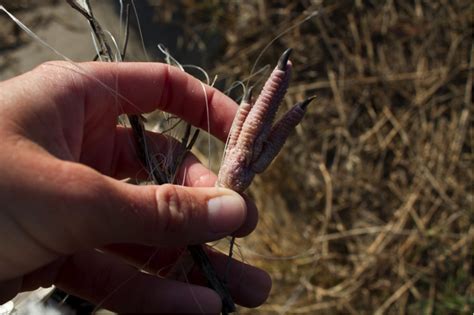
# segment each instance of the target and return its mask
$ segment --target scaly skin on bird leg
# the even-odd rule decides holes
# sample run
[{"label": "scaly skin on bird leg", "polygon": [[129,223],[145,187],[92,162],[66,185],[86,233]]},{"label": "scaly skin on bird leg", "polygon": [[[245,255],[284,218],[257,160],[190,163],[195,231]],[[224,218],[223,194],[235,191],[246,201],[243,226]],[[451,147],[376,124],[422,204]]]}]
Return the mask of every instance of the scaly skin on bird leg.
[{"label": "scaly skin on bird leg", "polygon": [[[270,75],[256,101],[252,104],[251,87],[244,96],[234,119],[224,154],[223,161],[218,175],[217,186],[228,188],[241,193],[250,185],[255,175],[264,171],[278,154],[292,131],[303,118],[307,107],[314,97],[309,98],[297,104],[291,109],[277,122],[273,124],[274,117],[289,85],[292,65],[288,58],[292,49],[288,49],[281,56],[276,67]],[[227,294],[220,294],[223,301],[223,315],[233,311],[232,307],[233,303]],[[232,237],[229,258],[231,258],[234,239]]]},{"label": "scaly skin on bird leg", "polygon": [[289,135],[299,122],[303,119],[307,106],[315,97],[311,97],[297,104],[291,109],[277,122],[273,124],[274,117],[289,85],[292,65],[288,58],[292,49],[288,49],[281,56],[276,67],[271,73],[260,94],[253,105],[251,99],[252,88],[244,96],[234,120],[225,151],[221,168],[218,175],[217,186],[228,188],[241,193],[248,187],[257,173],[262,173],[269,165],[280,151]]}]

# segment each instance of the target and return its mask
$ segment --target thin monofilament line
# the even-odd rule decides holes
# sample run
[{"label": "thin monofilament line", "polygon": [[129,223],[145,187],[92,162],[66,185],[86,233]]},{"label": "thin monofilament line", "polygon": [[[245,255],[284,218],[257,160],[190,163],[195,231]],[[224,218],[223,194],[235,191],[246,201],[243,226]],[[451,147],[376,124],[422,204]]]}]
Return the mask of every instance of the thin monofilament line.
[{"label": "thin monofilament line", "polygon": [[258,70],[250,74],[243,79],[242,80],[238,80],[230,84],[230,87],[223,91],[224,94],[229,95],[237,86],[242,85],[243,85],[243,89],[242,94],[243,96],[247,88],[244,82],[249,81],[255,77],[260,75],[261,74],[263,75],[259,78],[258,78],[254,85],[258,85],[265,77],[265,75],[266,71],[270,70],[270,65],[264,65]]},{"label": "thin monofilament line", "polygon": [[105,61],[102,59],[102,55],[99,48],[96,37],[95,38],[94,32],[91,31],[90,33],[93,45],[96,52],[96,58],[101,62]]},{"label": "thin monofilament line", "polygon": [[215,82],[215,78],[212,83],[210,80],[210,78],[207,72],[202,67],[195,65],[189,64],[185,64],[181,66],[184,69],[188,68],[195,69],[202,73],[206,79],[206,84],[210,86],[214,86]]},{"label": "thin monofilament line", "polygon": [[143,34],[141,25],[137,10],[135,4],[134,0],[130,0],[134,13],[136,19],[137,27],[139,35],[140,41],[143,51],[144,52],[146,61],[149,62],[150,60],[147,50],[145,46]]},{"label": "thin monofilament line", "polygon": [[232,262],[234,245],[235,245],[235,236],[232,236],[230,242],[229,240],[229,245],[228,258],[226,264],[226,268],[223,281],[225,282],[226,284],[229,278],[230,270]]},{"label": "thin monofilament line", "polygon": [[[209,109],[209,105],[205,86],[200,80],[199,82],[203,92],[205,103],[206,112],[207,130],[206,130],[208,134],[207,138],[208,150],[208,165],[207,165],[209,172],[209,176],[211,172],[212,160],[212,143],[210,134],[211,134],[210,114]],[[183,65],[175,58],[169,52],[163,44],[159,43],[157,46],[160,51],[165,55],[165,60],[169,61],[170,59],[181,71],[186,72],[185,67],[197,69],[203,73],[206,79],[208,85],[210,85],[210,78],[206,71],[201,67],[193,65]]]},{"label": "thin monofilament line", "polygon": [[[192,297],[198,306],[201,314],[205,314],[204,310],[196,295],[193,290],[192,286],[188,286],[190,293]],[[187,276],[187,272],[183,265],[180,265],[181,268],[181,272],[183,276],[185,281],[188,283],[190,283],[190,282]]]},{"label": "thin monofilament line", "polygon": [[40,44],[49,49],[64,60],[68,61],[72,63],[73,61],[69,58],[60,52],[37,35],[32,31],[15,16],[11,13],[2,5],[0,5],[0,10],[4,12],[26,33],[32,38],[39,42]]},{"label": "thin monofilament line", "polygon": [[[239,80],[232,82],[229,88],[224,91],[224,94],[228,95],[236,88],[240,86],[242,89],[242,93],[240,94],[244,95],[245,91],[245,87],[246,88],[244,83],[243,81],[245,80]],[[238,98],[237,100],[239,100]]]},{"label": "thin monofilament line", "polygon": [[199,81],[201,85],[205,99],[205,103],[206,113],[207,124],[208,130],[207,129],[208,134],[208,138],[207,136],[208,142],[208,171],[210,176],[211,170],[212,160],[211,153],[212,149],[211,148],[210,127],[211,129],[209,107],[208,100],[204,84],[200,81]]},{"label": "thin monofilament line", "polygon": [[124,10],[122,9],[124,9],[123,0],[118,0],[120,9],[119,12],[120,16],[119,14],[119,19],[120,27],[122,27],[123,18],[122,20]]},{"label": "thin monofilament line", "polygon": [[[98,84],[109,92],[116,95],[122,101],[123,101],[137,110],[140,108],[134,104],[131,100],[122,95],[99,79],[94,76],[89,74],[87,70],[85,69],[68,57],[49,44],[30,29],[23,23],[14,15],[7,10],[3,5],[0,5],[0,10],[6,13],[12,20],[14,22],[33,39],[65,61],[67,61],[72,68],[68,68],[73,71],[76,71],[82,75],[86,76],[88,78],[94,80]],[[58,65],[49,65],[52,66],[60,66]]]},{"label": "thin monofilament line", "polygon": [[122,27],[124,27],[124,31],[127,26],[125,25],[123,20],[124,14],[124,9],[123,0],[118,0],[120,9],[119,10],[119,39],[122,35]]},{"label": "thin monofilament line", "polygon": [[100,301],[98,303],[94,308],[94,309],[91,314],[95,314],[105,302],[106,301],[114,294],[134,278],[140,275],[140,270],[146,270],[146,269],[150,264],[153,259],[158,253],[160,249],[157,246],[154,251],[150,256],[145,263],[140,266],[137,270],[137,272],[131,275],[120,283],[118,286],[111,291]]},{"label": "thin monofilament line", "polygon": [[113,47],[115,48],[114,59],[112,59],[116,62],[122,62],[122,56],[121,51],[115,38],[111,32],[107,30],[103,31],[109,36],[113,44]]},{"label": "thin monofilament line", "polygon": [[178,60],[172,56],[169,52],[164,44],[160,43],[157,46],[157,47],[165,56],[165,60],[167,64],[172,65],[171,62],[173,62],[175,66],[179,68],[181,71],[185,72],[184,68],[183,67],[180,62],[176,61]]},{"label": "thin monofilament line", "polygon": [[251,74],[253,73],[258,63],[263,55],[270,46],[277,40],[295,28],[309,20],[319,14],[319,10],[315,10],[305,18],[302,20],[291,26],[289,28],[282,32],[270,41],[262,50],[257,57],[251,70]]},{"label": "thin monofilament line", "polygon": [[[210,127],[211,129],[210,122],[210,117],[208,100],[207,98],[204,84],[200,81],[199,81],[203,90],[203,91],[205,98],[205,103],[207,123],[208,128],[207,133],[208,133],[207,137],[208,151],[208,164],[209,176],[211,172],[212,161],[211,156],[212,150],[211,145],[212,147]],[[192,65],[182,65],[183,70],[184,72],[184,68],[191,68],[196,69],[202,72],[205,76],[207,85],[213,86],[213,85],[215,81],[211,84],[209,75],[208,74],[203,68],[198,66]]]}]

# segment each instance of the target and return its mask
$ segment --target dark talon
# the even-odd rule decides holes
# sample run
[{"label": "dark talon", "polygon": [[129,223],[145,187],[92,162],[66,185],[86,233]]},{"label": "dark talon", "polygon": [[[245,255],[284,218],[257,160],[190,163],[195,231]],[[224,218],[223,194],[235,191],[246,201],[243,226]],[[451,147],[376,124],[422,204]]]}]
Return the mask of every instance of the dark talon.
[{"label": "dark talon", "polygon": [[284,52],[279,59],[277,67],[280,70],[284,71],[286,68],[287,63],[289,58],[292,51],[292,48],[288,48],[288,49],[284,51]]},{"label": "dark talon", "polygon": [[306,110],[307,106],[316,98],[316,96],[312,96],[308,98],[301,102],[299,105],[303,110]]},{"label": "dark talon", "polygon": [[251,99],[253,90],[253,86],[249,88],[246,92],[243,97],[242,102],[248,103]]}]

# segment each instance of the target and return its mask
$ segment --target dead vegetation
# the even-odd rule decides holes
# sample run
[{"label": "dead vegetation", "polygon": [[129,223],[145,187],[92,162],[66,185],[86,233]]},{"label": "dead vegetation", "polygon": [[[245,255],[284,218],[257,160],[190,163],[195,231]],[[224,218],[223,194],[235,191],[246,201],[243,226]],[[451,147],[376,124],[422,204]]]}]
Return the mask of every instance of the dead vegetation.
[{"label": "dead vegetation", "polygon": [[[470,313],[474,308],[474,287],[472,283],[473,230],[473,136],[472,132],[473,6],[469,0],[443,1],[404,0],[379,2],[375,1],[283,1],[183,1],[176,3],[149,0],[155,7],[155,17],[163,22],[179,19],[184,25],[183,48],[205,49],[210,40],[207,34],[214,34],[224,40],[211,73],[219,74],[220,86],[228,87],[234,82],[248,77],[259,54],[264,51],[256,69],[274,62],[285,48],[293,47],[294,76],[284,105],[286,109],[310,95],[316,95],[317,99],[277,160],[265,174],[256,178],[250,191],[261,211],[261,219],[255,234],[239,242],[242,258],[262,267],[272,274],[274,285],[269,302],[257,310],[240,310],[241,313],[280,314],[367,314],[431,314]],[[297,24],[314,11],[319,13],[305,22]],[[271,41],[286,31],[286,33],[264,50]],[[261,76],[254,76],[250,83],[256,83]]]},{"label": "dead vegetation", "polygon": [[257,67],[272,63],[286,47],[293,47],[294,76],[285,104],[288,108],[297,101],[315,93],[317,100],[279,158],[269,171],[256,179],[250,191],[261,209],[261,220],[256,233],[239,243],[244,258],[270,271],[274,280],[273,292],[268,303],[259,309],[259,313],[318,314],[350,313],[355,314],[432,314],[467,313],[474,308],[473,288],[471,274],[473,249],[472,138],[472,5],[470,1],[421,1],[387,1],[382,4],[353,1],[328,2],[324,1],[294,1],[289,5],[284,1],[211,2],[215,7],[188,0],[184,15],[191,25],[205,24],[223,31],[227,44],[213,72],[225,77],[226,86],[249,75],[254,62],[269,42],[316,10],[318,15],[288,31],[265,51]]}]

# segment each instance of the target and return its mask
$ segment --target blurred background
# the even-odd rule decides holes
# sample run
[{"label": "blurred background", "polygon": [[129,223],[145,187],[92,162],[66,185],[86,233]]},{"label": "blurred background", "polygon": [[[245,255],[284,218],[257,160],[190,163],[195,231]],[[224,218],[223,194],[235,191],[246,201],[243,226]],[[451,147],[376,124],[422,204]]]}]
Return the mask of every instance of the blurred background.
[{"label": "blurred background", "polygon": [[[213,78],[217,75],[216,86],[237,98],[242,94],[241,88],[229,89],[239,80],[259,86],[284,50],[292,46],[293,78],[282,108],[286,109],[309,95],[317,95],[305,118],[268,171],[257,177],[249,191],[259,207],[261,218],[255,234],[238,241],[237,256],[270,272],[275,283],[268,303],[255,310],[238,309],[240,314],[470,314],[474,309],[474,286],[472,282],[473,250],[473,137],[472,122],[473,18],[474,6],[470,0],[440,1],[408,0],[366,1],[359,0],[327,1],[319,0],[277,1],[256,0],[238,1],[178,1],[136,0],[136,5],[148,58],[142,50],[135,18],[127,60],[165,60],[157,47],[161,42],[180,63],[200,66]],[[73,60],[91,60],[95,54],[87,23],[63,1],[0,1],[1,3],[48,43]],[[30,38],[5,15],[0,14],[0,79],[6,79],[30,69],[41,62],[60,58]],[[100,22],[113,31],[119,30],[119,1],[91,1]],[[214,169],[218,168],[222,146],[214,142],[210,149],[203,135],[196,154],[205,162],[209,158]]]}]

